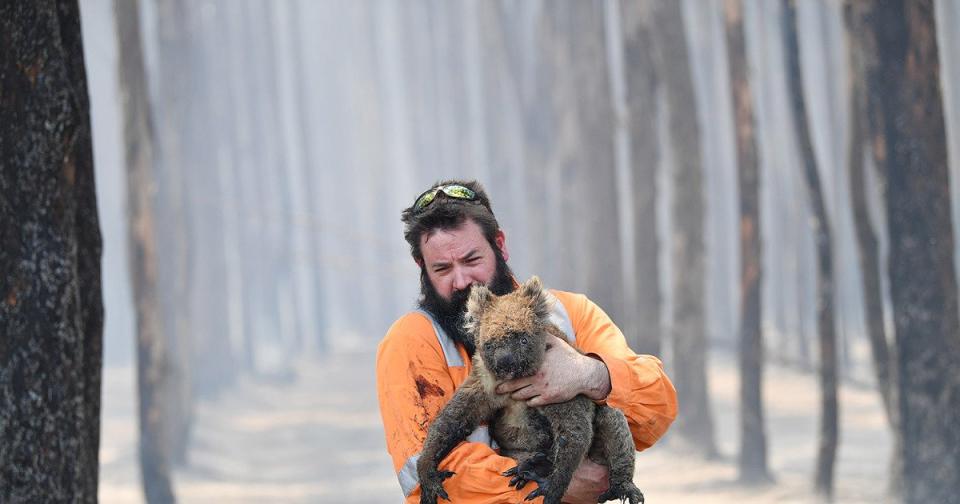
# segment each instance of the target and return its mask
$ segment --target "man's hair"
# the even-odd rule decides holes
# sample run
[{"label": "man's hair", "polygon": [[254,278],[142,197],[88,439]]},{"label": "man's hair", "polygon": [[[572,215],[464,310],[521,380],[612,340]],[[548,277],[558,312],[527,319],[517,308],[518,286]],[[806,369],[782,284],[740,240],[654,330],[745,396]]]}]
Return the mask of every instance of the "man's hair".
[{"label": "man's hair", "polygon": [[404,224],[404,237],[410,246],[411,254],[417,262],[422,263],[423,259],[420,243],[422,236],[440,230],[446,230],[458,228],[469,218],[479,226],[486,239],[496,251],[495,237],[500,228],[494,215],[487,195],[482,185],[476,181],[446,180],[434,184],[430,189],[452,184],[461,185],[475,191],[476,197],[472,200],[457,199],[448,196],[440,190],[433,201],[424,208],[417,210],[412,205],[402,211],[401,219]]}]

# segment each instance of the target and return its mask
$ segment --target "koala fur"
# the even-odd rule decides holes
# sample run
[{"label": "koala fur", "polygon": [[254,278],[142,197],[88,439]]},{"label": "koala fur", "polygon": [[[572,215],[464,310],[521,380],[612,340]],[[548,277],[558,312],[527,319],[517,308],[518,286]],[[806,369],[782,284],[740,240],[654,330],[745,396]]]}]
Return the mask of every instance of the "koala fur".
[{"label": "koala fur", "polygon": [[595,403],[583,394],[563,403],[534,407],[495,392],[496,386],[503,381],[533,375],[538,371],[548,346],[546,334],[554,334],[566,343],[565,335],[548,320],[554,298],[544,290],[538,277],[533,277],[512,293],[497,297],[484,286],[474,286],[468,302],[467,329],[476,344],[471,373],[430,425],[417,467],[421,491],[421,504],[435,504],[438,497],[449,498],[441,483],[454,472],[438,470],[438,465],[448,453],[482,423],[487,422],[502,455],[514,458],[519,465],[503,474],[512,478],[509,484],[521,488],[529,481],[537,481],[538,488],[526,496],[527,501],[543,495],[545,504],[559,504],[577,468],[585,455],[609,468],[610,488],[599,498],[599,502],[616,499],[636,504],[643,502],[643,496],[632,480],[636,451],[622,411]]}]

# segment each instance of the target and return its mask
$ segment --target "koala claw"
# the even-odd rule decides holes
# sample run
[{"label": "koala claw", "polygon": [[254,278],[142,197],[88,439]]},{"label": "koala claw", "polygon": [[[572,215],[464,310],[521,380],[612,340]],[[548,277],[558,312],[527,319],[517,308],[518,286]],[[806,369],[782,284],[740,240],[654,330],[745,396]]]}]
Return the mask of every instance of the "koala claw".
[{"label": "koala claw", "polygon": [[529,481],[537,481],[539,485],[544,480],[533,471],[523,471],[521,472],[513,472],[513,478],[509,481],[509,486],[515,486],[518,490],[523,488]]},{"label": "koala claw", "polygon": [[543,491],[542,493],[543,488],[539,487],[526,496],[525,500],[528,501],[532,500],[543,495]]},{"label": "koala claw", "polygon": [[549,484],[551,483],[545,479],[542,481],[538,481],[539,487],[526,496],[525,500],[528,501],[535,499],[538,497],[544,497],[543,504],[561,504],[562,492],[558,492],[554,489],[556,485]]},{"label": "koala claw", "polygon": [[523,488],[529,481],[536,481],[539,485],[543,485],[545,479],[540,474],[549,473],[550,463],[545,453],[539,452],[520,463],[516,466],[502,473],[505,476],[513,476],[509,483],[509,486],[515,486],[518,490]]},{"label": "koala claw", "polygon": [[597,499],[600,503],[615,499],[620,501],[621,503],[628,502],[631,504],[644,504],[644,497],[640,490],[631,482],[619,485],[613,485]]},{"label": "koala claw", "polygon": [[451,500],[449,496],[443,487],[442,481],[454,475],[455,473],[451,471],[435,471],[420,482],[421,490],[420,504],[436,504],[438,497],[451,502]]}]

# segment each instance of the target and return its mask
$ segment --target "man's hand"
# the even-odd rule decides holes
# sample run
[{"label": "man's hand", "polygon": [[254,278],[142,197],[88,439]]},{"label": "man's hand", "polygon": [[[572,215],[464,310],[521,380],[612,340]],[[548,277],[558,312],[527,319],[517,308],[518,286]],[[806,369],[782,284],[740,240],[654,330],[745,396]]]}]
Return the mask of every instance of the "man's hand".
[{"label": "man's hand", "polygon": [[538,372],[533,376],[515,379],[500,384],[496,390],[498,394],[511,393],[511,397],[516,400],[526,400],[529,406],[539,406],[567,401],[581,393],[594,400],[603,400],[610,393],[610,377],[606,365],[600,360],[581,354],[564,341],[552,335],[547,335],[548,349]]},{"label": "man's hand", "polygon": [[608,467],[597,464],[585,457],[576,471],[564,496],[561,498],[563,504],[575,504],[596,503],[600,495],[606,491],[609,485],[608,472]]}]

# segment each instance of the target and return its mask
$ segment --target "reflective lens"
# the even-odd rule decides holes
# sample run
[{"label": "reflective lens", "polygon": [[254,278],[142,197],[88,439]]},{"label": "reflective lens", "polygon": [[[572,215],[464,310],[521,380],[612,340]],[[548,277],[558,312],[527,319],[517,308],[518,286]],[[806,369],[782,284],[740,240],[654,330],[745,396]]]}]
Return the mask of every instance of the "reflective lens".
[{"label": "reflective lens", "polygon": [[420,195],[415,202],[414,207],[414,211],[420,211],[431,204],[435,199],[439,191],[443,191],[448,196],[455,199],[472,200],[476,199],[476,193],[472,190],[466,187],[459,185],[447,185],[434,188],[427,191]]}]

